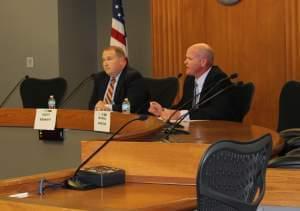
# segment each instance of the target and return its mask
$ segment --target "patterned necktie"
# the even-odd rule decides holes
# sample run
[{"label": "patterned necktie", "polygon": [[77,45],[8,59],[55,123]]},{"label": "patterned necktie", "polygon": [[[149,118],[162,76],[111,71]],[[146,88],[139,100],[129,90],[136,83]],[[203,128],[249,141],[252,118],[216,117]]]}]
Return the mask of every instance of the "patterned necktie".
[{"label": "patterned necktie", "polygon": [[107,104],[112,104],[113,100],[112,98],[114,90],[116,80],[115,77],[112,77],[109,84],[104,98],[104,102]]},{"label": "patterned necktie", "polygon": [[[198,85],[195,81],[194,87],[194,91],[193,98],[194,96],[193,100],[192,105],[194,108],[198,102],[200,97],[198,91]],[[199,96],[196,96],[197,95]]]}]

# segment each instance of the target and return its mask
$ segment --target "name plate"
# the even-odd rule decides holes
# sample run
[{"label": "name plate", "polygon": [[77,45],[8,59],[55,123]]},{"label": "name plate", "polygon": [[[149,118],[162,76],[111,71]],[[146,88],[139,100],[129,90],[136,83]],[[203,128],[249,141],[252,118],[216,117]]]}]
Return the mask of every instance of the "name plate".
[{"label": "name plate", "polygon": [[94,131],[106,132],[110,132],[111,118],[111,112],[109,111],[94,111]]},{"label": "name plate", "polygon": [[55,128],[56,121],[57,109],[36,109],[36,112],[34,124],[34,129],[41,130],[54,130]]}]

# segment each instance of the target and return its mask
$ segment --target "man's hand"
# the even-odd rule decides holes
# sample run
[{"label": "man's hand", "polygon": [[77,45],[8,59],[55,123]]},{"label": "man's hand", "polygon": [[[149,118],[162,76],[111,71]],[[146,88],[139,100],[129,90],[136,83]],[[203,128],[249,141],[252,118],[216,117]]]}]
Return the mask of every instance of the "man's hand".
[{"label": "man's hand", "polygon": [[164,120],[168,120],[172,114],[172,116],[171,120],[177,120],[180,116],[180,112],[172,109],[163,109],[163,111],[161,113],[161,118]]},{"label": "man's hand", "polygon": [[105,101],[100,101],[102,100],[98,101],[96,105],[95,106],[95,110],[98,111],[109,111],[110,110],[108,106],[106,106],[108,105],[103,102]]},{"label": "man's hand", "polygon": [[152,101],[150,102],[150,106],[148,110],[149,112],[158,117],[160,117],[163,110],[163,108],[158,102]]}]

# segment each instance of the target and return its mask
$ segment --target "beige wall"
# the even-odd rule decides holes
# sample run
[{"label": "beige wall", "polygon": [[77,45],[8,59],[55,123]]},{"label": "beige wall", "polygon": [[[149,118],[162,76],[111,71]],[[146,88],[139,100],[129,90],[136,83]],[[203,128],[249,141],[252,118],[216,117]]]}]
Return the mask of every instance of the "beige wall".
[{"label": "beige wall", "polygon": [[[96,8],[96,0],[83,1],[81,0],[59,0],[58,3],[59,41],[59,57],[60,61],[59,66],[61,76],[67,79],[68,83],[68,90],[66,96],[68,96],[73,89],[85,78],[94,73],[97,69],[97,53]],[[88,109],[88,103],[92,90],[92,80],[90,80],[80,89],[73,96],[64,106],[64,108],[75,108]]]},{"label": "beige wall", "polygon": [[[58,25],[57,4],[57,0],[28,0],[24,1],[18,0],[0,0],[0,69],[1,73],[0,84],[0,100],[2,101],[5,96],[16,83],[16,81],[20,79],[27,74],[31,76],[45,78],[59,76],[58,40]],[[8,102],[7,106],[21,106],[20,102],[19,93],[17,92]],[[35,60],[35,66],[32,70],[25,67],[25,56],[33,56]]]},{"label": "beige wall", "polygon": [[[27,74],[32,77],[47,78],[62,76],[68,80],[68,94],[84,78],[99,69],[98,56],[104,46],[108,45],[111,23],[111,0],[0,0],[0,101],[1,102],[20,78]],[[99,133],[79,131],[66,131],[64,143],[56,143],[39,141],[37,132],[29,128],[0,128],[0,164],[2,168],[0,178],[5,178],[33,174],[39,172],[75,167],[79,164],[79,140],[99,137]],[[130,48],[130,61],[133,66],[147,74],[151,73],[150,20],[149,0],[124,0],[128,36]],[[71,108],[86,108],[91,92],[92,84],[90,80],[64,107]],[[7,101],[6,107],[22,107],[18,88],[13,96]],[[25,67],[25,56],[33,56],[35,60],[35,66],[32,70]]]},{"label": "beige wall", "polygon": [[[87,1],[77,0],[0,0],[0,70],[2,76],[0,80],[0,103],[16,83],[20,79],[25,75],[40,78],[49,78],[61,76],[67,79],[68,83],[68,95],[83,78],[100,69],[99,60],[99,55],[104,47],[108,45],[109,41],[111,24],[111,0],[91,0]],[[151,60],[150,5],[149,0],[125,0],[124,5],[129,45],[130,64],[139,70],[145,75],[150,75],[152,69]],[[68,108],[87,108],[87,104],[93,83],[89,82],[64,106]],[[18,89],[6,103],[5,107],[18,107],[22,105],[20,99]],[[24,59],[28,56],[33,56],[35,61],[35,67],[31,69],[26,68]]]}]

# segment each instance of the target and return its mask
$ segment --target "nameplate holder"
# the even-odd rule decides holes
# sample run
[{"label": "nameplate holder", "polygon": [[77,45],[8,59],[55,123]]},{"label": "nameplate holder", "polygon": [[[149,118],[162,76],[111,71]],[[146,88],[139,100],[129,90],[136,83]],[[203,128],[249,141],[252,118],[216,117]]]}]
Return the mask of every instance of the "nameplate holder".
[{"label": "nameplate holder", "polygon": [[105,132],[109,133],[110,132],[111,122],[111,112],[109,111],[94,111],[94,131]]},{"label": "nameplate holder", "polygon": [[54,130],[55,128],[57,112],[57,109],[36,109],[36,112],[34,124],[34,129],[39,130]]}]

